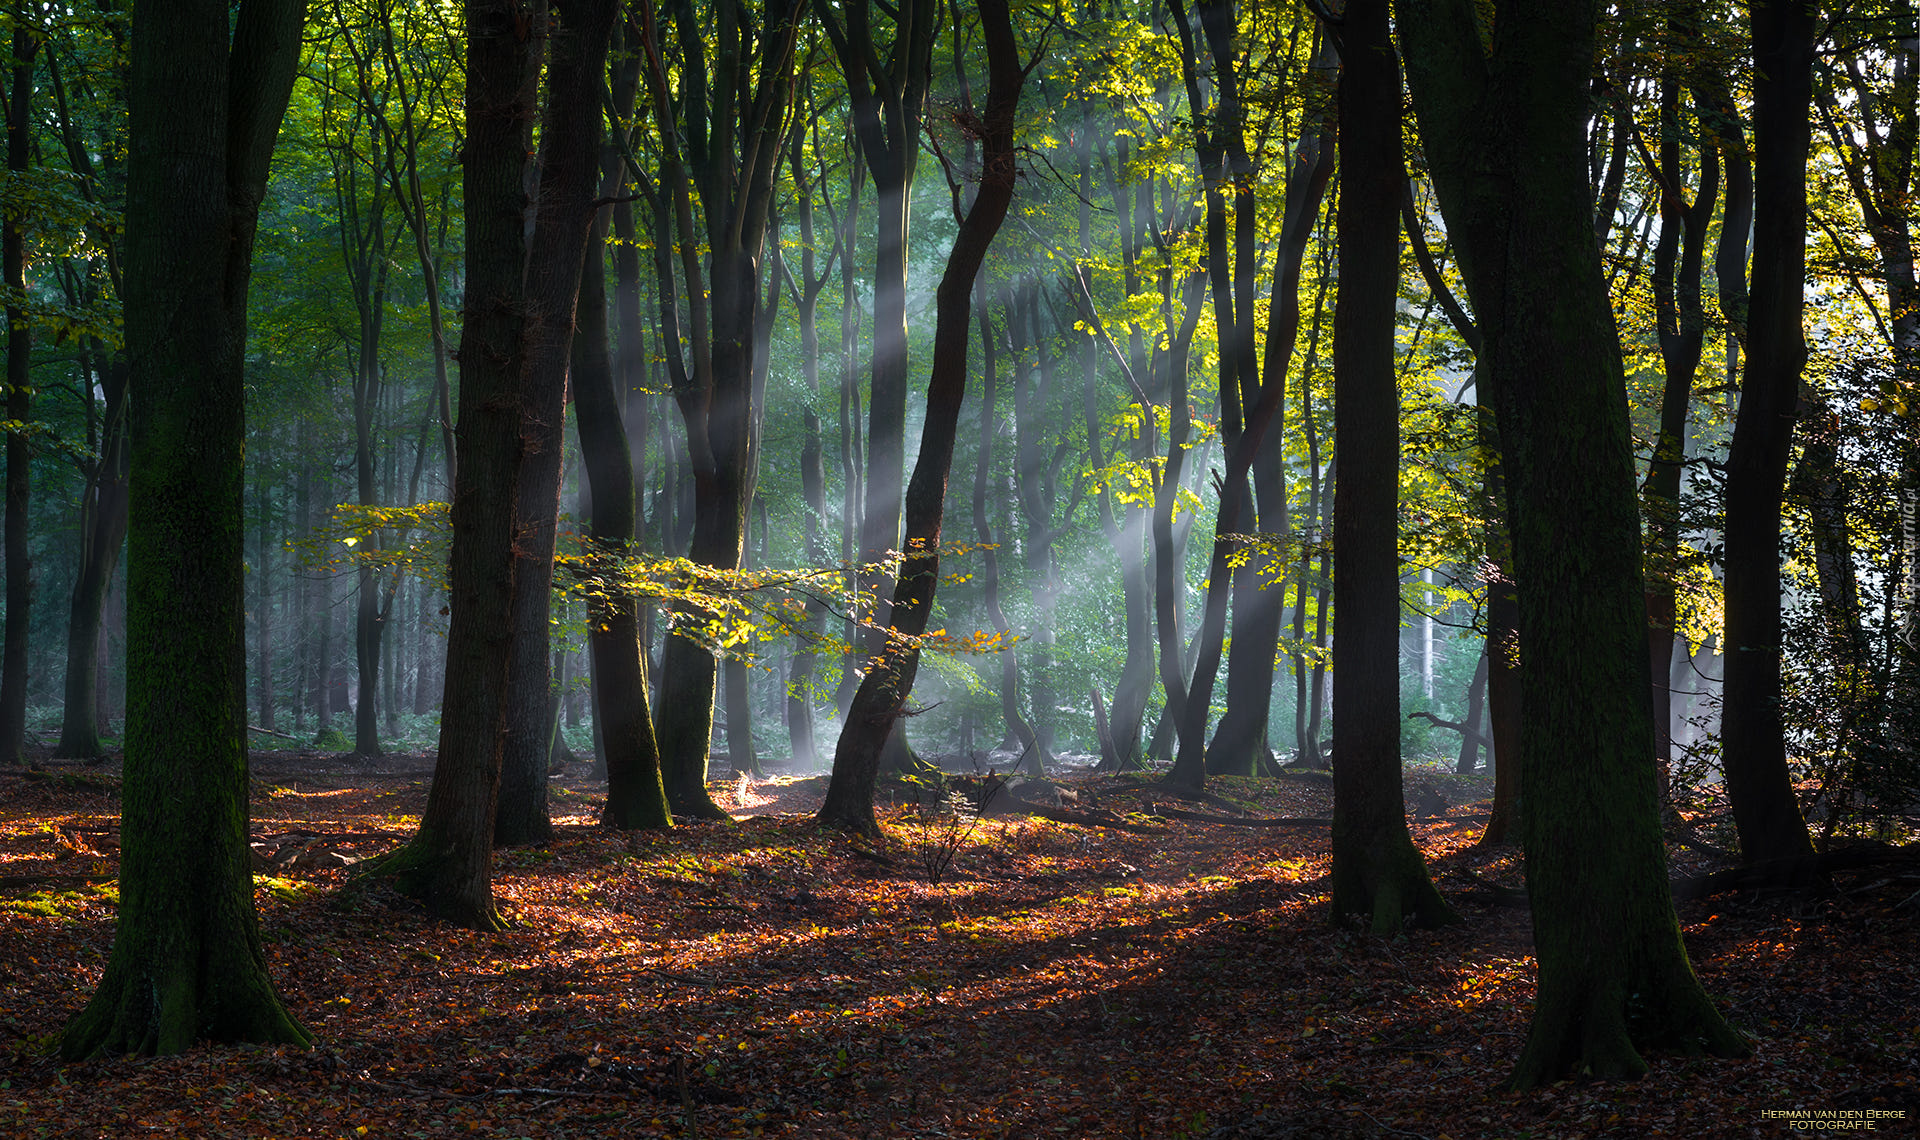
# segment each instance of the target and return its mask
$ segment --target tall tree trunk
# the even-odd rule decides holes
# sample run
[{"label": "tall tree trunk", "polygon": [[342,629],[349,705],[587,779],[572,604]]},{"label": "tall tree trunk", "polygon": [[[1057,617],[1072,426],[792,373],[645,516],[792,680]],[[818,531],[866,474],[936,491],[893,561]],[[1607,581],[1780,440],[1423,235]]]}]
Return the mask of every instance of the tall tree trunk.
[{"label": "tall tree trunk", "polygon": [[[797,124],[790,140],[788,159],[795,184],[801,187],[797,209],[801,243],[800,275],[794,291],[801,338],[801,367],[808,398],[802,413],[803,434],[800,461],[805,556],[810,566],[821,569],[831,562],[823,536],[826,512],[822,425],[819,408],[821,351],[818,324],[818,300],[831,278],[831,256],[823,273],[814,271],[817,262],[814,193],[809,192],[803,135]],[[815,669],[827,614],[826,607],[809,599],[803,637],[794,646],[789,660],[785,718],[788,731],[791,765],[795,771],[811,771],[819,765],[813,719]],[[800,80],[810,114],[819,115],[808,75]]]},{"label": "tall tree trunk", "polygon": [[122,802],[121,892],[114,944],[97,991],[62,1036],[64,1057],[181,1052],[201,1038],[308,1044],[312,1037],[287,1014],[267,975],[253,903],[245,730],[244,530],[240,513],[244,478],[246,305],[254,233],[273,146],[298,65],[303,3],[243,0],[235,17],[225,0],[140,0],[133,9],[125,289],[132,443],[129,555],[129,711]]},{"label": "tall tree trunk", "polygon": [[897,730],[900,713],[910,693],[918,663],[920,635],[924,633],[938,583],[940,535],[946,485],[967,379],[967,345],[975,280],[988,249],[1008,211],[1015,189],[1014,124],[1023,78],[1007,0],[980,0],[978,7],[990,76],[989,92],[981,119],[982,167],[977,193],[956,235],[936,296],[935,346],[921,446],[905,501],[906,556],[896,588],[882,657],[864,676],[837,744],[832,777],[818,819],[824,824],[876,837],[879,829],[873,810],[873,791],[883,748]]},{"label": "tall tree trunk", "polygon": [[[1705,322],[1701,291],[1707,232],[1714,213],[1719,181],[1718,153],[1708,139],[1700,141],[1698,185],[1691,203],[1685,196],[1678,64],[1671,64],[1661,83],[1658,165],[1656,169],[1662,229],[1655,248],[1653,279],[1660,350],[1665,380],[1656,445],[1642,489],[1643,513],[1646,519],[1648,642],[1655,752],[1663,804],[1668,800],[1672,757],[1672,693],[1668,682],[1675,649],[1677,613],[1676,590],[1681,535],[1680,498],[1692,389],[1704,345]],[[1677,43],[1687,45],[1697,39],[1696,12],[1669,14],[1669,28]]]},{"label": "tall tree trunk", "polygon": [[492,833],[495,846],[544,842],[551,838],[547,783],[557,722],[550,637],[553,568],[563,471],[565,400],[579,294],[600,181],[601,96],[616,0],[589,0],[564,7],[552,39],[539,157],[539,184],[526,277],[525,369],[520,382],[520,478],[516,489],[512,625],[499,803]]},{"label": "tall tree trunk", "polygon": [[1482,341],[1482,388],[1498,411],[1520,618],[1525,718],[1521,767],[1527,880],[1539,967],[1534,1021],[1509,1084],[1525,1089],[1578,1069],[1605,1078],[1644,1073],[1643,1049],[1667,1047],[1739,1056],[1747,1046],[1714,1009],[1689,966],[1669,894],[1647,699],[1646,614],[1623,363],[1594,238],[1585,133],[1597,11],[1504,3],[1486,41],[1478,9],[1463,0],[1398,0],[1400,40],[1435,189],[1468,286]]},{"label": "tall tree trunk", "polygon": [[[1257,775],[1268,755],[1267,732],[1284,598],[1282,570],[1292,532],[1284,454],[1277,432],[1255,456],[1251,470],[1257,508],[1255,531],[1261,543],[1233,573],[1233,631],[1227,666],[1227,706],[1209,748],[1208,767],[1211,773]],[[1334,165],[1335,134],[1332,114],[1311,105],[1303,117],[1289,170],[1258,392],[1274,387],[1282,401],[1298,335],[1301,317],[1299,295],[1304,262]],[[1330,41],[1315,54],[1314,70],[1331,73],[1338,65]],[[1284,403],[1274,411],[1277,422],[1284,424]]]},{"label": "tall tree trunk", "polygon": [[[25,256],[21,212],[10,210],[1,229],[0,254],[7,289],[6,416],[23,428],[6,432],[4,549],[6,562],[4,647],[0,652],[0,763],[19,764],[23,758],[34,576],[29,549],[29,510],[31,498],[31,447],[24,426],[32,414],[31,335],[23,302],[26,297]],[[17,185],[29,168],[32,144],[30,106],[33,87],[33,59],[41,42],[24,4],[15,6],[11,80],[6,109],[8,172]]]},{"label": "tall tree trunk", "polygon": [[[607,769],[608,791],[600,822],[615,829],[664,828],[671,824],[655,741],[637,599],[621,586],[619,562],[636,553],[637,508],[635,458],[632,436],[632,417],[643,414],[644,398],[631,400],[624,418],[621,409],[621,375],[631,381],[638,344],[623,342],[620,369],[609,360],[605,289],[606,214],[597,212],[583,266],[572,354],[571,380],[589,509],[588,529],[600,580],[588,599],[588,633],[595,735]],[[638,339],[637,259],[629,249],[616,247],[616,307],[620,313],[622,342]],[[602,197],[619,200],[624,184],[617,161],[603,163]],[[631,258],[633,264],[621,269],[621,258]]]},{"label": "tall tree trunk", "polygon": [[1341,286],[1334,314],[1335,448],[1343,463],[1334,499],[1334,604],[1341,617],[1334,638],[1334,816],[1332,829],[1331,916],[1366,915],[1376,936],[1397,933],[1408,917],[1424,927],[1458,920],[1436,890],[1406,827],[1400,754],[1398,505],[1400,438],[1395,333],[1400,261],[1397,219],[1404,182],[1401,158],[1400,75],[1389,33],[1388,0],[1347,0],[1342,27],[1344,71],[1339,88],[1339,195],[1338,260]]},{"label": "tall tree trunk", "polygon": [[[662,338],[685,430],[693,495],[690,560],[726,572],[740,567],[752,490],[760,408],[755,389],[755,351],[761,300],[759,290],[791,80],[797,12],[785,3],[768,8],[756,26],[739,4],[716,5],[710,30],[687,4],[675,10],[680,80],[690,86],[676,99],[650,24],[645,73],[657,122],[670,125],[663,136],[662,191],[656,198],[656,276],[661,287],[664,330],[676,287],[666,245],[676,246],[688,301],[691,370],[682,359],[677,335]],[[728,819],[706,790],[717,675],[713,651],[691,634],[710,615],[685,601],[676,606],[677,619],[689,628],[666,638],[655,718],[667,795],[676,814]],[[694,227],[695,193],[707,224],[703,240]],[[705,56],[709,39],[715,46],[711,68]],[[707,249],[704,273],[699,252]]]},{"label": "tall tree trunk", "polygon": [[[873,5],[847,5],[839,12],[823,0],[815,0],[815,12],[834,49],[847,83],[854,136],[875,190],[876,212],[872,339],[864,495],[860,519],[859,559],[871,566],[896,548],[900,534],[904,469],[905,413],[909,371],[907,323],[908,234],[912,188],[921,144],[919,136],[931,74],[931,59],[939,8],[934,0],[906,0],[896,8],[878,9],[893,16],[893,35],[888,46],[872,25]],[[859,639],[860,653],[847,659],[850,666],[877,655],[886,644],[887,606],[891,585],[881,573],[863,574],[862,588],[873,593],[871,620]]]},{"label": "tall tree trunk", "polygon": [[458,462],[451,514],[450,607],[446,678],[435,772],[420,830],[410,842],[369,870],[393,874],[399,886],[446,920],[480,929],[503,927],[490,890],[494,820],[505,734],[516,581],[521,437],[528,428],[522,381],[530,366],[529,302],[526,167],[532,148],[540,66],[548,36],[545,0],[467,0],[466,139],[463,168],[466,303],[459,372]]},{"label": "tall tree trunk", "polygon": [[[996,633],[1000,635],[998,650],[1001,707],[1007,733],[1018,743],[1024,757],[1036,749],[1035,731],[1020,710],[1018,652],[1000,597],[1001,577],[997,546],[988,520],[987,495],[992,479],[992,457],[995,441],[1002,429],[997,406],[998,387],[997,344],[990,313],[982,305],[981,322],[981,344],[982,352],[980,432],[971,504],[973,520],[981,547],[982,563],[980,590]],[[1010,304],[1004,318],[1010,323],[1015,319]]]},{"label": "tall tree trunk", "polygon": [[1743,860],[1755,862],[1812,853],[1812,845],[1788,773],[1781,705],[1781,548],[1782,504],[1806,348],[1802,325],[1814,21],[1812,10],[1799,0],[1756,0],[1750,14],[1754,52],[1755,222],[1747,355],[1738,412],[1727,458],[1724,597],[1727,647],[1722,729],[1723,763]]}]

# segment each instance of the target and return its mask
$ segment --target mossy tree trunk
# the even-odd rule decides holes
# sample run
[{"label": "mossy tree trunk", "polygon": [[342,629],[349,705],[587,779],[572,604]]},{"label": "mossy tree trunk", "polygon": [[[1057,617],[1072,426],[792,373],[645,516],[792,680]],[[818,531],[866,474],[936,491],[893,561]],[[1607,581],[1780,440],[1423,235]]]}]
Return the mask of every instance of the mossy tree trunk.
[{"label": "mossy tree trunk", "polygon": [[245,742],[244,483],[246,305],[253,239],[275,137],[293,84],[305,7],[301,0],[243,0],[229,36],[229,5],[222,0],[142,0],[133,11],[125,277],[132,450],[129,548],[128,715],[122,822],[121,898],[114,945],[99,988],[62,1037],[63,1056],[179,1052],[201,1039],[308,1043],[312,1038],[286,1011],[269,983],[253,903]]},{"label": "mossy tree trunk", "polygon": [[1738,1056],[1747,1048],[1707,999],[1687,960],[1669,893],[1652,752],[1640,535],[1622,358],[1596,248],[1585,164],[1596,8],[1501,3],[1488,26],[1470,0],[1398,0],[1400,35],[1429,168],[1461,264],[1482,341],[1483,383],[1498,413],[1519,613],[1523,700],[1522,819],[1538,968],[1535,1017],[1509,1084],[1524,1089],[1575,1072],[1627,1078],[1644,1072],[1649,1047]]},{"label": "mossy tree trunk", "polygon": [[1388,0],[1348,0],[1342,32],[1344,68],[1339,87],[1339,221],[1337,241],[1340,285],[1334,316],[1335,450],[1343,459],[1334,494],[1334,606],[1340,616],[1333,640],[1335,800],[1332,834],[1332,916],[1369,915],[1374,934],[1394,934],[1408,917],[1427,927],[1457,919],[1435,888],[1406,826],[1400,753],[1398,492],[1400,437],[1394,330],[1400,269],[1398,216],[1405,178],[1401,162],[1400,77],[1389,34]]}]

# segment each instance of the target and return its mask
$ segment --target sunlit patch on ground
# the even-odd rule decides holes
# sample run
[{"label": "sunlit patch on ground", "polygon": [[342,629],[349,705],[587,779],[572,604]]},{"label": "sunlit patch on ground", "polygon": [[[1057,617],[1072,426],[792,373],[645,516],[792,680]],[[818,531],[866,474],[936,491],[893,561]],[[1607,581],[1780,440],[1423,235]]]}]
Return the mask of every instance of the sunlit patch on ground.
[{"label": "sunlit patch on ground", "polygon": [[[1153,815],[1154,793],[1124,780],[1066,779],[1078,811],[1108,811],[1131,830],[1008,815],[946,817],[903,801],[880,812],[888,838],[877,850],[812,825],[825,783],[817,777],[717,781],[712,791],[736,821],[625,835],[598,827],[600,786],[570,775],[553,788],[554,842],[499,854],[496,891],[515,927],[496,936],[446,929],[388,892],[338,893],[353,871],[320,858],[372,856],[404,840],[423,805],[431,765],[414,756],[371,767],[282,760],[256,766],[255,839],[275,861],[255,877],[269,967],[292,1009],[322,1039],[318,1049],[207,1048],[179,1058],[56,1066],[47,1051],[97,981],[111,940],[118,848],[111,765],[84,788],[0,777],[0,1124],[12,1135],[700,1137],[1393,1137],[1765,1136],[1764,1108],[1910,1099],[1915,1062],[1913,885],[1888,876],[1851,878],[1827,901],[1727,896],[1681,908],[1689,949],[1704,981],[1757,1046],[1748,1062],[1664,1058],[1636,1085],[1565,1084],[1522,1097],[1495,1091],[1525,1036],[1534,980],[1526,911],[1498,896],[1524,884],[1516,851],[1473,849],[1487,812],[1485,784],[1410,771],[1409,786],[1439,786],[1447,806],[1410,821],[1437,880],[1467,921],[1381,940],[1327,922],[1325,827],[1254,828]],[[1315,819],[1331,811],[1324,780],[1220,781],[1205,812]]]}]

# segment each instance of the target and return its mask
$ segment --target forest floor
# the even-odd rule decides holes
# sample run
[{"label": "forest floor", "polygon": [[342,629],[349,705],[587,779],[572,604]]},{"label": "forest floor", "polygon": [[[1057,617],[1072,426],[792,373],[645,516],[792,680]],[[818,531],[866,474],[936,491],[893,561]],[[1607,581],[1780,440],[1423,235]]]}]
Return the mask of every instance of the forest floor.
[{"label": "forest floor", "polygon": [[[257,901],[270,970],[293,1013],[320,1038],[316,1048],[202,1047],[182,1056],[58,1064],[51,1047],[97,983],[112,940],[119,808],[117,764],[0,771],[0,1133],[20,1137],[1061,1137],[1254,1139],[1781,1136],[1813,1130],[1784,1114],[1858,1111],[1876,1135],[1920,1133],[1917,885],[1913,872],[1842,872],[1829,896],[1729,895],[1680,906],[1687,948],[1706,986],[1755,1046],[1748,1060],[1656,1057],[1638,1083],[1566,1082],[1522,1095],[1498,1091],[1528,1027],[1533,981],[1528,916],[1486,886],[1520,883],[1516,850],[1470,851],[1486,815],[1484,780],[1410,769],[1409,803],[1435,788],[1452,806],[1413,824],[1436,878],[1466,921],[1385,940],[1327,922],[1327,828],[1256,827],[1175,817],[1155,805],[1224,816],[1225,806],[1181,803],[1113,778],[1063,777],[1063,810],[1121,826],[1094,826],[1016,815],[930,819],[913,806],[883,807],[890,841],[876,852],[811,824],[823,778],[717,783],[736,821],[625,835],[595,827],[602,786],[579,774],[556,780],[552,845],[501,853],[495,890],[514,927],[489,935],[450,929],[380,891],[343,892],[353,860],[390,849],[418,824],[432,757],[395,754],[374,765],[314,754],[261,753],[253,763]],[[1219,780],[1211,789],[1268,818],[1330,815],[1325,779]],[[1676,872],[1704,866],[1676,849]]]}]

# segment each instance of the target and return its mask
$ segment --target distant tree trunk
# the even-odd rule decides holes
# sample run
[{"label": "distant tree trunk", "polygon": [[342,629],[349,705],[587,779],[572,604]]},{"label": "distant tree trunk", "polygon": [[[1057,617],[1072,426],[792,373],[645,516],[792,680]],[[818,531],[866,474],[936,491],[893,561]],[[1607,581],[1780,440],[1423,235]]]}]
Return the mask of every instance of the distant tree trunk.
[{"label": "distant tree trunk", "polygon": [[947,480],[967,378],[967,350],[973,291],[978,271],[1012,201],[1017,173],[1013,143],[1016,112],[1024,79],[1007,0],[979,0],[978,9],[990,76],[989,92],[980,122],[983,162],[974,203],[959,226],[936,296],[936,329],[925,424],[912,482],[905,497],[906,557],[895,591],[883,656],[864,676],[837,744],[833,772],[818,820],[827,825],[877,837],[872,797],[883,748],[897,729],[900,713],[911,691],[919,655],[917,639],[925,631],[938,582],[941,524]]},{"label": "distant tree trunk", "polygon": [[[362,266],[369,279],[366,294],[358,298],[361,304],[359,353],[354,380],[354,407],[356,436],[355,459],[359,502],[366,506],[379,505],[376,487],[375,422],[383,382],[379,346],[385,308],[386,248],[383,219],[377,191],[368,240],[370,261],[377,261],[377,268]],[[377,715],[379,704],[378,690],[383,628],[379,576],[372,567],[362,562],[356,570],[357,584],[354,631],[357,689],[354,754],[363,757],[381,756]]]},{"label": "distant tree trunk", "polygon": [[[853,567],[860,549],[859,540],[864,524],[864,460],[859,423],[861,407],[858,361],[860,316],[860,277],[852,256],[866,173],[858,148],[849,156],[848,187],[844,216],[840,219],[836,236],[841,272],[840,369],[838,388],[838,454],[842,491],[839,558],[842,566]],[[833,699],[834,708],[842,720],[857,688],[862,658],[862,635],[851,608],[844,626],[846,646]],[[847,587],[856,587],[862,578],[848,570]]]},{"label": "distant tree trunk", "polygon": [[297,0],[242,0],[236,17],[226,0],[139,0],[133,14],[124,278],[132,443],[129,555],[129,712],[122,800],[120,896],[114,944],[97,991],[62,1036],[61,1054],[70,1059],[125,1053],[178,1053],[200,1040],[311,1043],[272,990],[258,933],[248,836],[243,504],[246,310],[254,233],[274,142],[295,76],[305,6]]},{"label": "distant tree trunk", "polygon": [[[1006,731],[1020,747],[1024,756],[1036,747],[1035,732],[1020,710],[1018,654],[1001,601],[998,549],[987,515],[987,493],[992,477],[992,458],[995,441],[1003,429],[997,407],[998,383],[997,344],[990,312],[984,305],[980,315],[982,356],[980,431],[971,504],[974,524],[981,546],[982,566],[980,587],[990,620],[1001,639],[996,655],[1000,669],[1000,698]],[[1008,310],[1006,320],[1011,321],[1014,315]]]},{"label": "distant tree trunk", "polygon": [[[853,134],[875,191],[876,212],[872,334],[864,499],[860,516],[859,559],[871,565],[895,549],[900,537],[909,359],[907,323],[908,229],[923,114],[931,79],[931,56],[940,11],[935,0],[907,0],[892,9],[862,4],[839,6],[816,0],[814,10],[837,56],[848,90]],[[885,646],[886,608],[892,587],[883,574],[866,574],[861,584],[874,598],[869,628],[858,635],[859,650],[846,662],[857,670]],[[872,25],[875,10],[892,16],[892,37],[882,37]]]},{"label": "distant tree trunk", "polygon": [[[801,369],[809,398],[802,414],[803,436],[800,459],[800,477],[804,509],[802,530],[807,561],[814,568],[825,568],[831,561],[823,536],[826,514],[822,426],[819,409],[821,352],[818,325],[818,300],[831,278],[832,256],[824,270],[816,273],[817,262],[814,193],[810,193],[802,131],[797,126],[790,138],[788,159],[795,185],[802,187],[797,207],[801,246],[800,276],[794,287],[797,315],[801,337]],[[809,601],[803,642],[796,643],[790,656],[785,715],[793,770],[807,772],[819,766],[813,719],[815,669],[827,614],[826,607]],[[803,75],[799,83],[811,115],[820,114],[813,97],[810,75]]]},{"label": "distant tree trunk", "polygon": [[[1467,707],[1464,722],[1468,729],[1484,733],[1483,717],[1489,669],[1488,655],[1484,648],[1468,688]],[[1461,746],[1456,763],[1456,773],[1471,774],[1477,769],[1481,744],[1471,733],[1463,733]],[[1491,766],[1492,754],[1489,749],[1488,758]]]},{"label": "distant tree trunk", "polygon": [[1388,0],[1348,0],[1342,19],[1344,72],[1339,87],[1339,194],[1338,261],[1341,285],[1334,314],[1335,448],[1343,461],[1334,501],[1334,604],[1341,617],[1334,637],[1334,816],[1332,829],[1331,916],[1366,915],[1376,936],[1397,933],[1408,918],[1425,927],[1458,920],[1436,890],[1406,827],[1400,754],[1398,501],[1400,442],[1395,337],[1400,261],[1397,219],[1404,182],[1401,154],[1401,80],[1389,33]]},{"label": "distant tree trunk", "polygon": [[[18,764],[23,760],[33,582],[29,543],[29,510],[31,498],[31,445],[24,429],[7,432],[4,543],[6,564],[4,649],[0,654],[0,762]],[[1,230],[5,281],[8,289],[6,373],[7,377],[7,419],[23,426],[32,415],[31,336],[23,302],[26,297],[25,256],[21,213],[10,209]],[[8,171],[17,184],[30,167],[32,143],[31,95],[33,90],[33,61],[41,42],[25,4],[17,4],[14,11],[11,83],[6,109]]]},{"label": "distant tree trunk", "polygon": [[90,759],[104,754],[98,726],[104,710],[96,663],[103,645],[104,604],[115,574],[128,525],[127,482],[128,458],[125,393],[126,378],[124,361],[117,355],[109,361],[97,350],[93,359],[104,362],[97,372],[105,397],[98,460],[92,465],[80,515],[81,548],[69,619],[62,728],[57,756]]},{"label": "distant tree trunk", "polygon": [[[1682,154],[1679,64],[1675,62],[1661,80],[1658,166],[1656,170],[1661,226],[1654,253],[1653,283],[1660,349],[1665,380],[1657,441],[1641,493],[1646,522],[1648,641],[1655,751],[1663,804],[1668,800],[1672,757],[1672,693],[1668,682],[1675,648],[1677,616],[1676,589],[1681,534],[1680,501],[1692,389],[1704,346],[1705,318],[1701,288],[1708,228],[1715,212],[1719,178],[1718,152],[1709,138],[1700,140],[1698,185],[1692,202],[1686,200]],[[1697,12],[1669,14],[1669,29],[1677,43],[1691,45],[1697,38]]]},{"label": "distant tree trunk", "polygon": [[1527,882],[1539,968],[1534,1020],[1509,1085],[1526,1089],[1577,1070],[1608,1079],[1644,1073],[1643,1048],[1668,1047],[1740,1056],[1747,1046],[1714,1009],[1689,966],[1669,894],[1647,699],[1645,600],[1623,363],[1596,247],[1585,162],[1596,9],[1502,4],[1489,41],[1475,6],[1455,0],[1398,0],[1400,40],[1431,175],[1464,274],[1482,340],[1482,390],[1497,407],[1523,644],[1521,673],[1526,713],[1521,761]]},{"label": "distant tree trunk", "polygon": [[530,367],[528,256],[526,168],[532,148],[541,60],[549,37],[545,0],[467,0],[466,141],[463,166],[466,302],[459,369],[458,459],[451,515],[450,608],[446,679],[435,773],[419,832],[407,844],[368,870],[394,875],[399,887],[446,920],[486,931],[503,927],[491,891],[494,819],[506,729],[514,598],[520,561],[515,557],[522,435],[529,427],[522,382]]},{"label": "distant tree trunk", "polygon": [[[317,628],[311,636],[311,696],[315,709],[315,743],[331,728],[333,705],[333,572],[322,563],[310,568],[311,609]],[[312,530],[324,530],[331,521],[333,488],[330,478],[330,464],[320,464],[316,474],[310,526]]]},{"label": "distant tree trunk", "polygon": [[272,608],[275,602],[272,584],[272,516],[269,484],[263,471],[256,475],[256,510],[258,515],[257,564],[255,572],[255,680],[257,691],[259,726],[269,731],[276,730]]},{"label": "distant tree trunk", "polygon": [[1723,763],[1743,860],[1755,863],[1813,853],[1788,772],[1781,707],[1781,546],[1782,504],[1806,348],[1802,327],[1808,166],[1815,26],[1813,10],[1799,0],[1756,0],[1750,13],[1754,54],[1755,222],[1746,368],[1726,466],[1725,583],[1726,674],[1722,725]]},{"label": "distant tree trunk", "polygon": [[[1227,665],[1227,706],[1208,750],[1210,773],[1257,775],[1268,754],[1267,735],[1284,598],[1282,568],[1292,533],[1285,462],[1278,431],[1285,423],[1284,403],[1275,412],[1274,436],[1254,457],[1251,474],[1258,509],[1255,530],[1262,542],[1234,572],[1232,638]],[[1266,331],[1260,385],[1250,396],[1272,387],[1282,401],[1300,327],[1299,289],[1306,256],[1334,166],[1335,132],[1330,110],[1316,107],[1303,117],[1288,172],[1285,202]],[[1337,61],[1329,41],[1315,54],[1314,69],[1337,74]]]},{"label": "distant tree trunk", "polygon": [[[1047,449],[1055,385],[1055,360],[1046,325],[1042,322],[1042,285],[1030,278],[1007,307],[1008,328],[1015,332],[1014,409],[1012,418],[1016,469],[1013,486],[1025,525],[1022,547],[1034,608],[1034,623],[1028,638],[1027,687],[1031,697],[1031,743],[1026,759],[1038,773],[1053,762],[1053,718],[1057,700],[1053,685],[1053,651],[1059,586],[1053,517],[1059,498],[1059,476],[1068,451]],[[1029,369],[1018,353],[1023,346],[1033,349],[1035,366]],[[1018,334],[1023,325],[1028,338],[1023,343]]]},{"label": "distant tree trunk", "polygon": [[[1807,511],[1825,630],[1824,645],[1831,658],[1826,664],[1839,714],[1840,736],[1836,750],[1854,762],[1879,744],[1874,725],[1884,711],[1884,681],[1873,666],[1862,616],[1857,567],[1848,517],[1848,489],[1842,477],[1838,457],[1843,442],[1838,419],[1820,400],[1800,421],[1802,448],[1789,488],[1794,499]],[[1833,811],[1828,818],[1829,833],[1841,814]]]},{"label": "distant tree trunk", "polygon": [[[1300,381],[1300,417],[1307,458],[1307,524],[1300,531],[1300,560],[1296,578],[1293,638],[1302,648],[1294,655],[1296,767],[1319,772],[1329,765],[1321,746],[1320,728],[1324,686],[1327,616],[1330,600],[1331,543],[1327,517],[1331,510],[1333,465],[1321,466],[1321,442],[1312,393],[1314,375],[1318,369],[1322,319],[1332,268],[1331,259],[1322,265],[1310,328],[1308,346]],[[1308,597],[1313,598],[1315,617],[1311,661],[1306,653]],[[1313,568],[1316,551],[1321,557],[1321,572],[1316,577]],[[1322,247],[1328,248],[1323,229]]]}]

